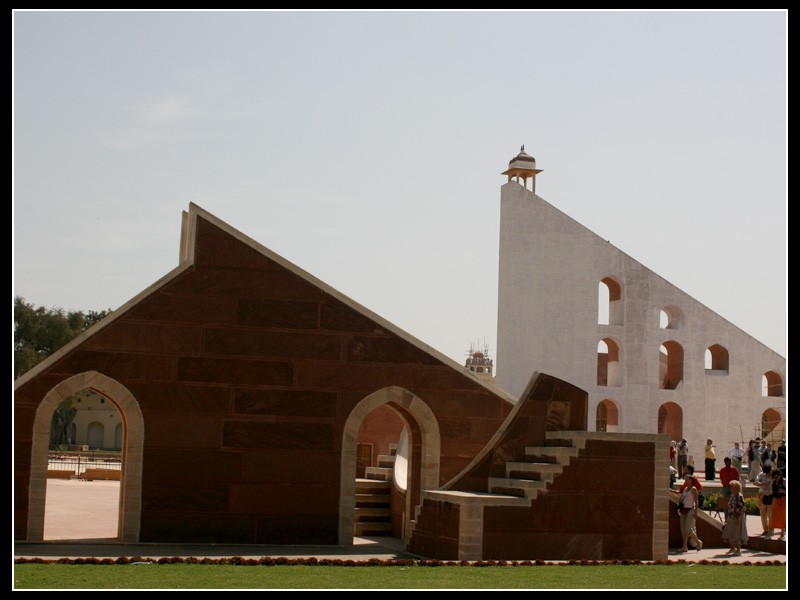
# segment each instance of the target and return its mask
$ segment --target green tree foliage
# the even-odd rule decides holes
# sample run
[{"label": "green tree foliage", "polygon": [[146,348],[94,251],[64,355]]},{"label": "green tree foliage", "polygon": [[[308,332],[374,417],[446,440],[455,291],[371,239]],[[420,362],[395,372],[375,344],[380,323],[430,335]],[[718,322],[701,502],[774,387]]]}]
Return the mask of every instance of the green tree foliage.
[{"label": "green tree foliage", "polygon": [[110,313],[111,309],[100,311],[90,311],[86,313],[79,311],[68,311],[58,308],[49,309],[35,306],[26,302],[23,297],[14,297],[14,375],[15,379],[22,375],[44,359],[62,347],[88,328],[101,320]]}]

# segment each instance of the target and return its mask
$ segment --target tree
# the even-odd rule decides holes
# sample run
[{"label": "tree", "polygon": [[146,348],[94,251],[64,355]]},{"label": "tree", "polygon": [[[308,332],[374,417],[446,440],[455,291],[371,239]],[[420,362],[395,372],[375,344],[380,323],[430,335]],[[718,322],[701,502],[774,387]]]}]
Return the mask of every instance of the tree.
[{"label": "tree", "polygon": [[72,395],[61,403],[54,412],[51,422],[51,426],[50,449],[57,449],[62,448],[74,442],[72,434],[72,423],[78,411],[73,407],[74,401]]},{"label": "tree", "polygon": [[85,330],[101,320],[110,313],[111,309],[84,313],[80,311],[68,311],[58,308],[37,307],[26,302],[24,298],[17,296],[14,300],[14,375],[16,379],[69,342]]}]

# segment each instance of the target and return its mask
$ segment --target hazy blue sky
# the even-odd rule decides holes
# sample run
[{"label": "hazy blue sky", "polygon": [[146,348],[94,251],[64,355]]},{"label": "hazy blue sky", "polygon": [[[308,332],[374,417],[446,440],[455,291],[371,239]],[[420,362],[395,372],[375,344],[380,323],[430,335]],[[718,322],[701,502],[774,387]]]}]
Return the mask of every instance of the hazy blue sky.
[{"label": "hazy blue sky", "polygon": [[537,194],[776,351],[785,355],[787,298],[787,12],[14,12],[13,293],[37,305],[85,310],[118,307],[177,266],[181,211],[193,202],[460,363],[472,342],[496,347],[500,174],[523,143],[538,162]]}]

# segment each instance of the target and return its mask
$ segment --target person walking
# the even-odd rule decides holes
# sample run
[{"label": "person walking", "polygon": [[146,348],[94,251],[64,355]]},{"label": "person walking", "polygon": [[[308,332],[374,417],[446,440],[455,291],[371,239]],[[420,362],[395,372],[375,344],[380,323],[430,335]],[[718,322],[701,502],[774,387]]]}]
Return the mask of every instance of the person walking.
[{"label": "person walking", "polygon": [[757,505],[759,509],[762,527],[763,531],[761,535],[767,538],[770,534],[770,521],[772,510],[772,469],[771,465],[765,465],[763,471],[758,474],[755,482],[759,490],[757,496]]},{"label": "person walking", "polygon": [[685,487],[678,504],[678,509],[681,533],[682,537],[682,547],[680,552],[687,552],[689,548],[688,545],[691,540],[694,548],[698,551],[702,549],[703,545],[696,532],[696,517],[699,503],[698,498],[699,494],[692,481],[694,475],[686,474],[684,484]]},{"label": "person walking", "polygon": [[716,459],[715,450],[715,446],[711,439],[707,439],[705,447],[705,477],[706,481],[715,481],[715,463]]}]

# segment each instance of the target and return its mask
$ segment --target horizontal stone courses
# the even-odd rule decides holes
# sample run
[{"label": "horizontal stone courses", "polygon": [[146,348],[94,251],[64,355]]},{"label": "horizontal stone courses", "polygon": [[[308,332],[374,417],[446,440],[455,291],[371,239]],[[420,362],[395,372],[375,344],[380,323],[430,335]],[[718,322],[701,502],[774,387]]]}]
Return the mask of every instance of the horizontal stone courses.
[{"label": "horizontal stone courses", "polygon": [[264,299],[311,300],[322,301],[327,295],[311,283],[288,271],[282,266],[270,261],[265,261],[264,268],[254,269],[245,269],[232,266],[221,268],[204,266],[171,283],[169,287],[170,292],[180,294],[191,294],[197,296],[231,296],[241,298]]},{"label": "horizontal stone courses", "polygon": [[261,449],[274,448],[289,449],[293,448],[319,450],[327,449],[334,450],[334,424],[316,423],[281,422],[270,423],[245,421],[225,421],[223,428],[223,447],[234,448],[248,448]]},{"label": "horizontal stone courses", "polygon": [[178,361],[178,381],[200,381],[237,384],[242,383],[258,383],[276,385],[293,385],[293,368],[290,362],[282,361],[272,361],[252,359],[231,359],[215,358],[181,357]]},{"label": "horizontal stone courses", "polygon": [[301,417],[336,417],[339,398],[337,393],[326,391],[321,391],[290,389],[283,390],[275,389],[236,389],[234,393],[234,413],[254,415],[267,415]]}]

